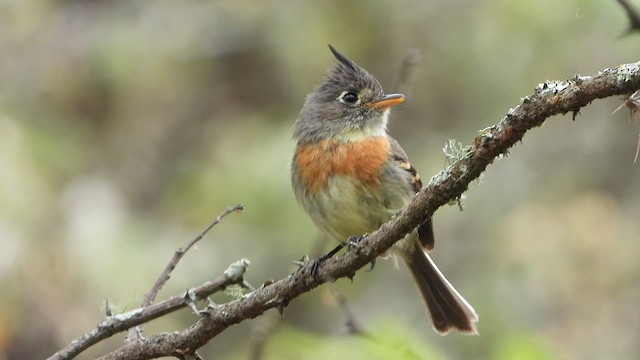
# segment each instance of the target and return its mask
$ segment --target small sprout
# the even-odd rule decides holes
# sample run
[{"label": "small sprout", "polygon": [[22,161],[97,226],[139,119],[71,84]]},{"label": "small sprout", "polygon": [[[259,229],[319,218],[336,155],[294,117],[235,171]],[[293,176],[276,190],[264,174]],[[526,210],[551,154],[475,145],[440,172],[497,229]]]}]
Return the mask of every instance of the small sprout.
[{"label": "small sprout", "polygon": [[197,296],[194,290],[190,289],[185,293],[184,297],[186,301],[186,304],[194,313],[199,315],[200,313],[195,304],[197,300]]},{"label": "small sprout", "polygon": [[133,299],[131,300],[127,303],[123,305],[121,304],[114,304],[110,303],[108,299],[107,300],[106,298],[101,307],[101,309],[103,309],[106,316],[109,317],[117,316],[119,314],[125,313],[134,301]]},{"label": "small sprout", "polygon": [[242,279],[247,269],[250,264],[250,261],[246,259],[242,259],[230,265],[224,272],[225,275],[230,277],[233,279],[238,280]]},{"label": "small sprout", "polygon": [[194,290],[193,289],[189,289],[186,293],[185,295],[185,299],[189,302],[193,302],[197,301],[197,296]]},{"label": "small sprout", "polygon": [[108,317],[110,317],[113,315],[113,311],[109,303],[108,299],[105,299],[104,304],[105,315]]}]

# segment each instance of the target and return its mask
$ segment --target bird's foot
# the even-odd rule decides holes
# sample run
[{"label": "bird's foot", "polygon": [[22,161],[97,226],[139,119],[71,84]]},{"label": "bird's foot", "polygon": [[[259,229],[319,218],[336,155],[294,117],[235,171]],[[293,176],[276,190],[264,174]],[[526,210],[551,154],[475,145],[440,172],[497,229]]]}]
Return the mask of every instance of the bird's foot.
[{"label": "bird's foot", "polygon": [[344,246],[344,244],[341,244],[327,253],[312,261],[311,268],[311,274],[316,281],[319,280],[318,277],[318,272],[320,268],[324,262],[332,257],[341,250]]},{"label": "bird's foot", "polygon": [[[366,236],[366,233],[365,235],[357,236],[352,236],[347,239],[347,244],[349,247],[349,249],[359,249],[363,246],[362,241]],[[373,270],[375,266],[376,262],[375,258],[374,260],[371,261],[371,264],[369,268],[364,271],[369,272]]]}]

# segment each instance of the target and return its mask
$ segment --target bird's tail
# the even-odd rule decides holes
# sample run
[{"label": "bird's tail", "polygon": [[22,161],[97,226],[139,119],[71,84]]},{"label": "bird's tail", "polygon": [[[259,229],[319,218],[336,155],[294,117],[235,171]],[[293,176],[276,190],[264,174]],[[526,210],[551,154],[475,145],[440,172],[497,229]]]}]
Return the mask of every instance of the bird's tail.
[{"label": "bird's tail", "polygon": [[434,329],[437,333],[444,335],[453,329],[457,329],[464,334],[471,335],[478,335],[476,324],[478,321],[478,317],[475,311],[469,303],[464,299],[444,276],[426,252],[416,246],[416,248],[411,255],[405,255],[404,257],[423,298],[431,318]]}]

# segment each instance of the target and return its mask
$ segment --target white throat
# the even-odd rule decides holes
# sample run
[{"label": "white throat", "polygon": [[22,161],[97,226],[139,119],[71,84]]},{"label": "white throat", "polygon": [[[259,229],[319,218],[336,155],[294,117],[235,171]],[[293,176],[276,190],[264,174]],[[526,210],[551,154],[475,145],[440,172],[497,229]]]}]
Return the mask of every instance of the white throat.
[{"label": "white throat", "polygon": [[373,121],[368,122],[364,128],[347,131],[338,135],[337,138],[339,141],[346,142],[351,142],[368,139],[374,137],[378,137],[387,136],[387,128],[388,120],[390,109],[386,109],[382,114]]}]

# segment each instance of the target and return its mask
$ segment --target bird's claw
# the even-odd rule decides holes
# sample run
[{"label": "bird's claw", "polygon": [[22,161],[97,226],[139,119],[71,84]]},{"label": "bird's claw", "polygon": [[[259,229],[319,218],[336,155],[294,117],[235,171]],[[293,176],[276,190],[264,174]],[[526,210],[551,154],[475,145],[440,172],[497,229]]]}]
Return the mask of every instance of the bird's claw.
[{"label": "bird's claw", "polygon": [[317,275],[320,268],[324,262],[332,257],[344,247],[344,246],[345,245],[341,244],[335,248],[324,255],[315,260],[313,260],[311,267],[311,275],[313,276],[314,280],[318,281],[319,280]]},{"label": "bird's claw", "polygon": [[356,248],[356,249],[361,247],[361,242],[364,238],[366,236],[352,236],[347,239],[347,242],[346,242],[350,249],[352,248]]},{"label": "bird's claw", "polygon": [[324,262],[332,256],[327,256],[330,254],[326,254],[312,261],[311,268],[311,274],[315,281],[319,281],[318,274],[319,270]]},{"label": "bird's claw", "polygon": [[301,268],[306,264],[309,262],[309,257],[308,255],[304,255],[300,260],[295,260],[291,263]]},{"label": "bird's claw", "polygon": [[371,272],[375,267],[376,263],[376,259],[374,258],[371,262],[369,268],[364,271],[368,272]]},{"label": "bird's claw", "polygon": [[[348,238],[346,243],[349,247],[351,249],[358,249],[362,247],[362,240],[365,238],[366,234],[365,235],[359,236],[352,236]],[[371,264],[369,268],[364,271],[369,272],[373,270],[375,266],[376,262],[375,258],[374,260],[371,261]]]}]

